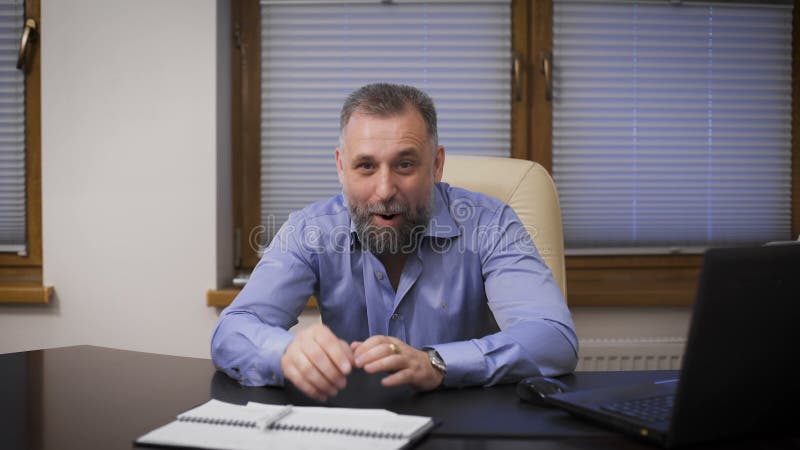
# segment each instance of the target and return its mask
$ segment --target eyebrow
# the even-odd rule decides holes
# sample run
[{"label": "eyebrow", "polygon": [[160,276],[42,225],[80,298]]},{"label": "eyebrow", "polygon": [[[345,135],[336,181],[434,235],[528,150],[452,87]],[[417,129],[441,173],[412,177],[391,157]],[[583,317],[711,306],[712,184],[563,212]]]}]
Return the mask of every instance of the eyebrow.
[{"label": "eyebrow", "polygon": [[400,158],[412,156],[416,157],[419,156],[419,152],[414,148],[409,148],[401,151],[397,154],[397,157]]},{"label": "eyebrow", "polygon": [[[411,147],[400,151],[396,156],[395,159],[400,158],[414,157],[418,157],[420,152],[415,148]],[[356,154],[351,161],[353,163],[364,161],[371,161],[375,158],[371,155],[361,153],[363,154]]]},{"label": "eyebrow", "polygon": [[352,158],[351,162],[354,163],[362,161],[370,161],[374,159],[373,156],[366,154],[357,154]]}]

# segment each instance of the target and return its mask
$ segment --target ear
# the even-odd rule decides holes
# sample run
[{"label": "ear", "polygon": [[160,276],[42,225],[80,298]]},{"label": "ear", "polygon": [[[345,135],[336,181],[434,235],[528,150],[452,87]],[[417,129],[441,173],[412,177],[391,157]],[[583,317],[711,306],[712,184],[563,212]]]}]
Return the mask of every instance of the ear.
[{"label": "ear", "polygon": [[443,173],[443,169],[445,158],[445,148],[442,146],[440,144],[436,150],[436,154],[434,160],[434,180],[436,183],[441,182],[442,177]]},{"label": "ear", "polygon": [[337,169],[337,173],[340,184],[344,186],[344,171],[342,158],[343,156],[343,152],[338,146],[335,150],[335,160]]}]

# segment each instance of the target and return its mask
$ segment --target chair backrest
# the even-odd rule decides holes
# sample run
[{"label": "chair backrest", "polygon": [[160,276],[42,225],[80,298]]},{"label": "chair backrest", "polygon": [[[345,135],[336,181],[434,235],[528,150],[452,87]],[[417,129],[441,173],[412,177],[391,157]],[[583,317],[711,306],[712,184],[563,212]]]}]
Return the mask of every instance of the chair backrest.
[{"label": "chair backrest", "polygon": [[561,212],[555,185],[548,172],[540,165],[530,161],[510,158],[452,155],[448,154],[445,158],[443,181],[451,185],[486,194],[507,203],[515,211],[530,234],[538,251],[552,272],[566,299],[566,283],[564,253],[564,244]]}]

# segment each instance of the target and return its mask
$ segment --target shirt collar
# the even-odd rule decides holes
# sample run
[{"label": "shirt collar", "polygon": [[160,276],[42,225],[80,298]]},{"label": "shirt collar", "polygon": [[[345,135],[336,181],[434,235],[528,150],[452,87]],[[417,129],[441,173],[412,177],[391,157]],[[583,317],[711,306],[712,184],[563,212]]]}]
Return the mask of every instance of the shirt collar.
[{"label": "shirt collar", "polygon": [[[433,190],[434,192],[433,211],[425,230],[423,236],[438,238],[452,238],[460,235],[460,230],[453,218],[449,207],[445,198],[445,193],[450,186],[446,183],[435,183]],[[351,249],[358,240],[355,223],[350,217],[350,245]]]}]

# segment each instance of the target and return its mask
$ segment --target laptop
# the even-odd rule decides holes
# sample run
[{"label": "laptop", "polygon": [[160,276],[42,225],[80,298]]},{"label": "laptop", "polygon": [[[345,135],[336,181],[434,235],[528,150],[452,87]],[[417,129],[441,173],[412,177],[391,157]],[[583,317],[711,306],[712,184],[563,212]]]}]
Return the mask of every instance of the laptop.
[{"label": "laptop", "polygon": [[587,418],[665,447],[675,447],[687,444],[742,436],[751,433],[785,434],[796,429],[796,409],[800,400],[800,376],[798,372],[800,353],[800,243],[747,248],[722,248],[705,251],[683,363],[677,379],[664,379],[648,384],[572,391],[546,396],[545,401],[579,417]]}]

